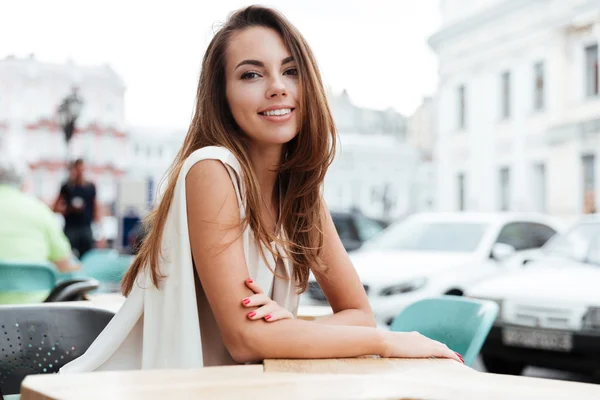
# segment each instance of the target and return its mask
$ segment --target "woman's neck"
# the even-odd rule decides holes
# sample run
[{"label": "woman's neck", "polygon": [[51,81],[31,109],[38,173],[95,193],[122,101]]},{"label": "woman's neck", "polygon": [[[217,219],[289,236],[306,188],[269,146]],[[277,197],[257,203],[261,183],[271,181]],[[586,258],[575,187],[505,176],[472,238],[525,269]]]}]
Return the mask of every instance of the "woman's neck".
[{"label": "woman's neck", "polygon": [[275,205],[277,200],[276,196],[277,190],[276,185],[278,181],[278,171],[281,160],[282,145],[272,145],[267,147],[261,147],[255,146],[250,149],[250,158],[252,165],[257,177],[260,188],[262,198],[272,203],[267,205],[269,208]]}]

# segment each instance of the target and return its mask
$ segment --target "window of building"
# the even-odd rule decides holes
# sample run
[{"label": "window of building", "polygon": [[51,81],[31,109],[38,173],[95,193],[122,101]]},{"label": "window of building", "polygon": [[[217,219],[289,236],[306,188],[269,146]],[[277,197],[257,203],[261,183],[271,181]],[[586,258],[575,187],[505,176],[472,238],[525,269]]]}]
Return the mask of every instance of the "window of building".
[{"label": "window of building", "polygon": [[583,189],[583,209],[584,213],[596,213],[595,198],[595,155],[583,155],[582,158],[582,167]]},{"label": "window of building", "polygon": [[509,71],[502,73],[501,78],[501,88],[502,92],[501,105],[501,117],[505,119],[509,118],[511,113],[511,106],[510,102],[511,90],[511,75]]},{"label": "window of building", "polygon": [[461,85],[458,89],[457,95],[458,113],[458,129],[465,129],[466,125],[466,93],[465,86]]},{"label": "window of building", "polygon": [[534,110],[538,111],[544,108],[544,62],[539,62],[534,65]]},{"label": "window of building", "polygon": [[499,175],[499,183],[500,205],[500,210],[505,211],[509,210],[510,206],[510,170],[508,167],[500,168]]},{"label": "window of building", "polygon": [[598,45],[594,44],[585,48],[585,62],[586,74],[585,72],[586,80],[586,96],[591,97],[597,96],[599,93],[599,83],[598,50]]},{"label": "window of building", "polygon": [[598,96],[598,44],[594,44],[585,48],[585,94],[589,97]]},{"label": "window of building", "polygon": [[466,199],[465,174],[460,172],[457,176],[457,180],[458,202],[458,210],[460,211],[464,211],[466,207]]},{"label": "window of building", "polygon": [[547,183],[546,180],[546,167],[544,163],[540,163],[533,166],[533,173],[534,193],[535,209],[540,212],[546,212]]}]

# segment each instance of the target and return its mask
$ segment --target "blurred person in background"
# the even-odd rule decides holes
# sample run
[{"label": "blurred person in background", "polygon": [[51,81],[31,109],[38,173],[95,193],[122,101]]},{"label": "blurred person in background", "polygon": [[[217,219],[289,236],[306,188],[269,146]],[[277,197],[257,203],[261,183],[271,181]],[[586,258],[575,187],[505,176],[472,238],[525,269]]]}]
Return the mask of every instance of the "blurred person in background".
[{"label": "blurred person in background", "polygon": [[70,166],[68,180],[61,186],[59,195],[54,203],[53,210],[62,214],[65,220],[64,231],[73,249],[76,251],[79,258],[83,257],[88,251],[95,247],[104,247],[104,242],[100,240],[95,244],[93,224],[100,227],[100,215],[99,208],[96,196],[96,187],[94,183],[85,179],[85,167],[83,159],[77,159]]},{"label": "blurred person in background", "polygon": [[53,262],[60,272],[69,272],[79,269],[79,265],[72,262],[71,246],[63,232],[55,215],[46,204],[32,196],[23,192],[24,183],[27,171],[24,162],[3,156],[0,160],[0,260],[6,261],[29,262]]}]

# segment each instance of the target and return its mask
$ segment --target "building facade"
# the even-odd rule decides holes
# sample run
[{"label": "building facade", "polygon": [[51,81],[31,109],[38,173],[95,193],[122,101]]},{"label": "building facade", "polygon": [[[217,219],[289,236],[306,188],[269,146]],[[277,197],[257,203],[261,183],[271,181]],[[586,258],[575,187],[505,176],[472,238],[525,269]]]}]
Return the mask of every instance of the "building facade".
[{"label": "building facade", "polygon": [[126,166],[127,173],[119,185],[118,193],[117,210],[120,215],[130,211],[142,216],[152,207],[157,195],[161,190],[161,184],[165,183],[166,174],[182,145],[185,135],[185,131],[171,128],[145,127],[134,126],[128,128],[128,162]]},{"label": "building facade", "polygon": [[600,40],[600,10],[597,0],[491,0],[475,2],[468,0],[446,0],[442,3],[443,27],[428,41],[439,57],[439,83],[435,103],[435,129],[437,140],[434,156],[437,162],[437,183],[436,208],[440,210],[464,210],[491,211],[496,210],[541,211],[571,219],[584,212],[592,212],[598,205],[599,186],[598,162],[600,143],[600,99],[599,92],[598,47]]},{"label": "building facade", "polygon": [[434,131],[434,118],[433,97],[424,97],[422,102],[408,119],[407,128],[407,140],[408,144],[415,148],[418,155],[418,163],[415,170],[415,182],[414,186],[416,211],[429,211],[433,210],[435,206],[436,186],[436,165],[434,155],[435,138]]},{"label": "building facade", "polygon": [[416,191],[418,187],[414,172],[419,159],[417,149],[407,142],[407,118],[393,109],[375,110],[359,107],[353,104],[347,92],[343,90],[340,94],[328,93],[328,99],[337,128],[339,141],[336,156],[325,179],[324,197],[330,209],[337,211],[359,210],[368,216],[384,219],[393,219],[413,211],[417,208],[418,197]]},{"label": "building facade", "polygon": [[[121,78],[108,65],[98,66],[82,66],[69,62],[65,64],[54,64],[37,61],[35,57],[19,58],[10,56],[0,61],[0,127],[1,143],[12,144],[0,148],[0,153],[9,152],[14,156],[23,157],[29,165],[31,176],[29,191],[48,204],[52,204],[58,195],[61,184],[66,179],[68,162],[76,158],[84,158],[87,166],[87,177],[97,184],[98,199],[109,215],[116,197],[116,184],[124,174],[127,154],[127,138],[125,133],[124,106],[125,87]],[[57,110],[62,101],[75,87],[83,103],[75,132],[67,148],[62,130],[57,121]]]}]

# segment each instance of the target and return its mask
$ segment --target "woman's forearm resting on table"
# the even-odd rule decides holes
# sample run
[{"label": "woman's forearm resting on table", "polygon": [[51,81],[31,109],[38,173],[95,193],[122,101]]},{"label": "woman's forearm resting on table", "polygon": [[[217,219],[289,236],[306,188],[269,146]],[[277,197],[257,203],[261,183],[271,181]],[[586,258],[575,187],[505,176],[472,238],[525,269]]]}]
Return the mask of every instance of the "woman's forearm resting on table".
[{"label": "woman's forearm resting on table", "polygon": [[352,309],[347,309],[335,313],[332,315],[316,319],[315,322],[320,324],[339,325],[361,326],[366,327],[376,327],[376,322],[373,314],[370,310]]},{"label": "woman's forearm resting on table", "polygon": [[365,355],[383,355],[385,351],[383,332],[371,327],[332,325],[301,320],[286,319],[272,323],[261,321],[253,321],[249,324],[241,324],[239,331],[225,339],[225,343],[231,355],[235,361],[242,363],[259,361],[270,358],[336,358],[355,357]]}]

